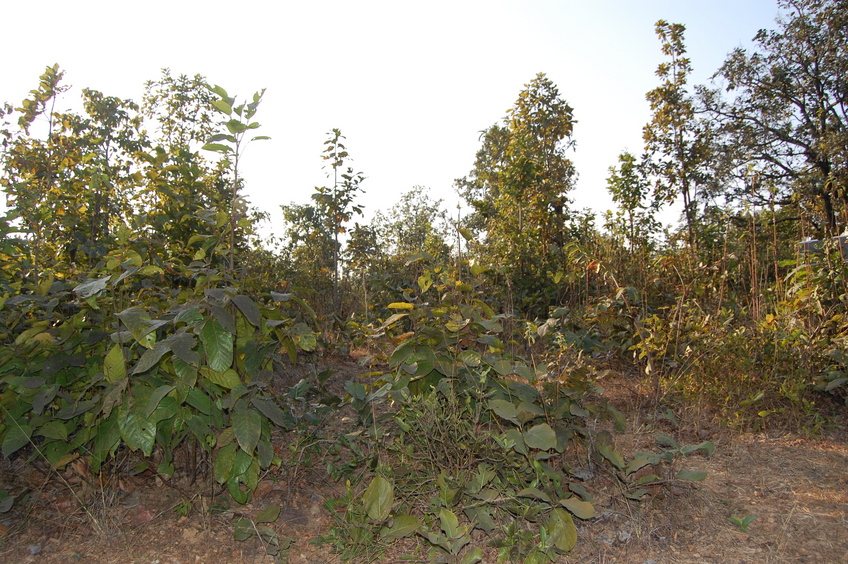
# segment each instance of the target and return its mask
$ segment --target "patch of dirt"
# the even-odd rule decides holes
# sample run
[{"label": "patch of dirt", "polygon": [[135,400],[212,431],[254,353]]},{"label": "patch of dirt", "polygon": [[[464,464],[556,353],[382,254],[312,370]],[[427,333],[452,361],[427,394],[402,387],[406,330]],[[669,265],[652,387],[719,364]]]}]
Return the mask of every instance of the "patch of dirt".
[{"label": "patch of dirt", "polygon": [[[598,518],[578,523],[578,544],[565,561],[589,563],[683,564],[694,563],[848,563],[848,434],[843,426],[816,440],[791,433],[738,434],[719,428],[693,409],[681,411],[671,432],[682,444],[711,440],[716,446],[713,456],[691,455],[683,465],[688,469],[709,472],[703,482],[679,483],[637,503],[624,500],[611,477],[598,473],[584,485],[594,496]],[[269,505],[281,506],[280,517],[270,525],[284,545],[289,542],[288,563],[341,562],[327,547],[310,542],[327,531],[332,521],[322,503],[326,498],[339,495],[344,487],[330,481],[321,467],[292,475],[281,472],[264,476],[251,504],[239,506],[198,486],[176,489],[152,478],[125,478],[105,484],[91,484],[72,469],[49,477],[20,459],[0,462],[0,488],[28,500],[0,515],[0,563],[179,564],[232,562],[265,564],[274,560],[257,537],[239,543],[233,537],[234,523],[240,518],[254,518]],[[651,449],[659,423],[653,429],[640,406],[642,398],[623,381],[604,382],[612,402],[628,416],[628,433],[615,434],[617,450],[626,454]],[[334,363],[335,374],[327,387],[340,394],[344,382],[366,371],[351,361]],[[284,376],[288,386],[309,374],[305,369],[295,366]],[[756,516],[745,533],[727,519]],[[403,557],[402,543],[382,561],[393,562]],[[495,562],[493,549],[485,547],[486,562]],[[87,510],[83,510],[74,496],[85,497]],[[332,425],[340,430],[346,424],[341,416]]]}]

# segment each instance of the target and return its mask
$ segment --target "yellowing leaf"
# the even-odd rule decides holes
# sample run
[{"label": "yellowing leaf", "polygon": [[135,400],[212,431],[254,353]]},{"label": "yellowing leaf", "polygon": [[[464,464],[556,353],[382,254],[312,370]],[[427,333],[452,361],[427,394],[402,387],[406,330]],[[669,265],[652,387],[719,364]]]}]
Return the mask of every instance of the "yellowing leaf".
[{"label": "yellowing leaf", "polygon": [[386,307],[389,309],[395,309],[410,310],[414,309],[414,305],[410,303],[404,302],[393,302]]}]

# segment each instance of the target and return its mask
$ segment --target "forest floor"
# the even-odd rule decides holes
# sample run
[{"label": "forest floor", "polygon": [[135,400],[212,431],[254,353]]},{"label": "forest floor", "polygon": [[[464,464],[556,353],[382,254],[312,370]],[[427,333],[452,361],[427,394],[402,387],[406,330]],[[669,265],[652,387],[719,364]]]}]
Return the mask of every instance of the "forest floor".
[{"label": "forest floor", "polygon": [[[599,473],[585,484],[594,495],[598,518],[578,523],[578,545],[560,562],[660,564],[685,563],[848,563],[848,433],[844,409],[840,421],[816,438],[779,431],[742,433],[717,426],[695,406],[675,413],[676,427],[671,433],[684,445],[710,439],[716,447],[712,457],[693,455],[684,463],[687,469],[708,471],[706,480],[664,489],[640,502],[628,502],[617,489],[615,482]],[[271,504],[284,508],[272,527],[281,539],[289,539],[288,563],[333,563],[342,561],[328,546],[313,542],[333,524],[322,501],[340,494],[343,488],[329,480],[321,467],[292,476],[267,475],[261,482],[252,502],[245,506],[215,507],[220,501],[183,487],[182,491],[151,477],[120,477],[116,487],[91,485],[80,466],[61,475],[45,473],[21,460],[0,461],[0,487],[15,495],[28,494],[27,501],[0,515],[0,563],[178,564],[201,563],[273,563],[258,537],[240,542],[233,539],[233,519],[241,516],[252,517]],[[652,447],[655,433],[647,423],[643,400],[632,381],[622,378],[603,382],[611,400],[628,418],[628,432],[616,435],[616,449],[626,455]],[[357,375],[358,364],[345,361],[336,365],[336,386]],[[426,561],[426,554],[414,559],[396,549],[380,558],[379,562]],[[728,518],[755,516],[746,532],[730,522]],[[71,489],[80,497],[88,496],[88,514],[74,500]],[[485,562],[495,562],[494,549],[484,548]]]}]

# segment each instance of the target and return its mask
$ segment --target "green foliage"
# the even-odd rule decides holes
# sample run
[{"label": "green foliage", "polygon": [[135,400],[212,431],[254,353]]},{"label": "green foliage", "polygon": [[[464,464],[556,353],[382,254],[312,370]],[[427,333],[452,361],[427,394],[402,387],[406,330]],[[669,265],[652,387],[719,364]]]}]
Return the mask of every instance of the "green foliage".
[{"label": "green foliage", "polygon": [[743,533],[746,533],[749,525],[756,519],[756,516],[752,515],[742,518],[734,516],[729,517],[728,521],[737,526],[738,530]]},{"label": "green foliage", "polygon": [[468,219],[468,226],[485,234],[485,241],[473,248],[486,264],[503,265],[503,271],[510,285],[514,284],[518,292],[518,310],[524,313],[538,314],[550,304],[540,296],[550,289],[543,273],[558,270],[562,251],[569,238],[566,227],[569,216],[567,193],[573,188],[575,173],[573,165],[564,153],[573,145],[573,110],[560,96],[557,87],[541,72],[524,89],[502,125],[495,125],[483,132],[482,147],[477,155],[474,169],[468,177],[459,181],[461,193],[474,210],[474,215]]},{"label": "green foliage", "polygon": [[[596,463],[624,469],[624,459],[615,451],[608,433],[595,431],[590,422],[601,416],[611,419],[616,430],[624,424],[621,414],[593,394],[597,391],[582,369],[561,373],[555,363],[534,366],[520,357],[507,353],[502,339],[504,316],[495,314],[478,298],[474,283],[459,283],[444,266],[427,269],[419,282],[420,294],[387,306],[392,312],[377,331],[396,335],[397,346],[387,355],[390,371],[368,387],[358,383],[348,384],[348,402],[357,410],[362,431],[358,436],[360,465],[342,470],[355,481],[367,478],[369,466],[378,472],[360,495],[349,481],[346,495],[330,503],[338,522],[326,539],[346,558],[379,552],[389,540],[416,534],[427,542],[431,561],[472,562],[482,559],[482,551],[471,543],[471,530],[478,529],[493,537],[502,561],[521,559],[549,563],[573,548],[578,536],[573,518],[592,519],[595,514],[592,498],[582,484],[581,473],[573,469],[576,449],[593,451]],[[674,447],[657,456],[657,464],[712,445]],[[374,407],[385,395],[397,409],[389,412]],[[697,477],[683,473],[678,478]]]}]

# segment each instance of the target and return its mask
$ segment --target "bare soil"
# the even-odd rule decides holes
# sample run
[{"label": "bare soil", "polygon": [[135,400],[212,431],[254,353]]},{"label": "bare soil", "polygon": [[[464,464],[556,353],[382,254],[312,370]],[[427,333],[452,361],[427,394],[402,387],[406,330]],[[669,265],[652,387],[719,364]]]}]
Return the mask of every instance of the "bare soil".
[{"label": "bare soil", "polygon": [[[663,488],[640,502],[628,502],[620,495],[615,481],[599,472],[585,486],[594,495],[598,518],[580,523],[578,545],[562,562],[659,564],[686,563],[848,563],[848,442],[844,414],[820,438],[782,432],[740,434],[714,425],[696,409],[681,409],[673,435],[684,444],[711,440],[717,448],[711,457],[693,456],[686,461],[687,469],[708,471],[706,480]],[[271,525],[280,538],[291,542],[287,561],[294,563],[341,562],[328,546],[313,543],[333,523],[322,502],[342,491],[320,468],[293,474],[267,474],[250,504],[241,507],[196,486],[178,489],[150,476],[124,477],[99,485],[84,477],[84,470],[70,468],[60,477],[54,473],[44,473],[20,459],[0,462],[0,488],[27,499],[0,516],[0,563],[180,564],[197,563],[273,563],[257,537],[241,542],[233,539],[233,521],[240,516],[252,517],[269,505],[282,506],[280,518]],[[628,416],[628,432],[616,435],[617,450],[626,454],[651,448],[657,428],[649,424],[639,396],[626,382],[606,382],[611,399]],[[335,387],[363,370],[353,362],[336,367]],[[729,521],[729,517],[756,516],[745,533]],[[383,556],[381,562],[400,562],[403,547]],[[88,512],[84,511],[74,496],[87,497]],[[493,549],[485,548],[486,562],[495,562]],[[297,381],[299,373],[286,376]]]}]

